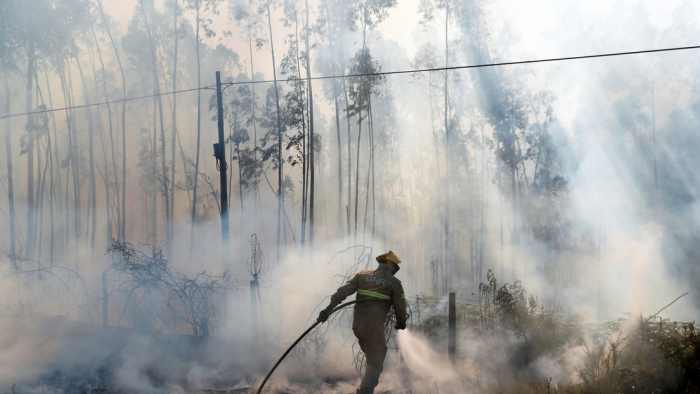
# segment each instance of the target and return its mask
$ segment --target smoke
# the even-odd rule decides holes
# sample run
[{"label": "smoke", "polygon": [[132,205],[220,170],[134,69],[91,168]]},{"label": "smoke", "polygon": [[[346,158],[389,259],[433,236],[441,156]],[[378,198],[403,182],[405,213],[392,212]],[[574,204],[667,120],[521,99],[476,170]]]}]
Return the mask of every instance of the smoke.
[{"label": "smoke", "polygon": [[409,330],[402,330],[397,332],[397,341],[400,352],[409,370],[421,379],[429,379],[441,384],[446,382],[450,382],[460,378],[457,373],[445,358],[444,354],[440,354],[432,347],[430,343],[424,339],[417,336]]},{"label": "smoke", "polygon": [[[48,318],[2,314],[0,321],[3,334],[0,340],[0,389],[4,392],[10,392],[11,387],[16,386],[16,392],[69,392],[105,389],[144,393],[188,392],[209,387],[213,384],[228,387],[246,385],[246,375],[251,373],[250,367],[256,364],[257,353],[230,343],[179,336],[165,336],[161,334],[113,328],[107,329],[88,324],[73,322],[61,317]],[[248,353],[248,363],[235,362],[232,354]]]},{"label": "smoke", "polygon": [[[42,190],[32,208],[27,202],[26,118],[10,120],[15,176],[14,192],[19,256],[26,257],[28,211],[36,210],[37,244],[31,261],[19,261],[20,275],[6,263],[1,276],[0,392],[15,384],[31,390],[110,386],[129,392],[186,392],[211,386],[242,387],[260,378],[284,348],[311,324],[336,287],[358,270],[374,268],[373,256],[392,248],[405,262],[399,275],[409,299],[435,297],[436,308],[422,312],[420,324],[440,319],[447,291],[456,291],[461,303],[478,303],[478,286],[492,269],[501,284],[518,280],[547,307],[561,306],[566,316],[578,315],[587,323],[601,323],[625,316],[651,315],[698,283],[699,227],[697,54],[667,54],[448,73],[448,90],[443,72],[389,76],[372,99],[372,114],[359,126],[357,117],[347,118],[346,80],[314,82],[314,116],[317,147],[313,245],[310,240],[306,177],[297,147],[284,158],[285,203],[278,214],[276,165],[260,162],[255,178],[240,170],[240,152],[228,151],[231,195],[231,255],[222,259],[217,176],[209,151],[217,133],[203,104],[197,216],[191,223],[193,163],[197,138],[196,92],[178,94],[178,144],[170,139],[170,96],[164,100],[166,152],[176,144],[176,161],[166,163],[176,169],[173,251],[167,262],[185,275],[216,274],[230,268],[237,281],[234,293],[223,302],[213,339],[194,344],[180,326],[167,327],[168,334],[139,331],[136,322],[143,321],[143,304],[112,305],[108,329],[100,328],[101,277],[112,260],[103,252],[116,235],[117,185],[126,176],[126,239],[167,249],[158,168],[151,166],[149,144],[160,145],[155,101],[133,101],[126,108],[126,152],[121,152],[121,105],[93,108],[98,178],[96,210],[88,207],[86,110],[52,112],[37,140]],[[695,44],[697,8],[690,2],[587,2],[580,4],[540,0],[536,6],[501,2],[471,2],[452,17],[449,27],[419,23],[418,2],[401,2],[367,37],[368,49],[383,71],[439,67],[445,62],[445,33],[449,34],[450,66]],[[444,336],[435,338],[404,331],[397,335],[399,353],[390,353],[381,389],[404,387],[407,379],[429,393],[431,381],[460,393],[460,380],[495,380],[502,371],[517,371],[524,380],[550,378],[562,384],[575,381],[585,353],[579,342],[518,364],[524,344],[510,333],[499,333],[503,352],[495,354],[489,338],[463,333],[458,344],[467,365],[452,367],[444,359]],[[40,49],[35,104],[52,96],[54,108],[84,103],[75,57],[84,66],[91,102],[121,99],[121,78],[108,34],[93,8],[97,40],[76,33],[76,56]],[[271,79],[273,69],[264,29],[252,31],[262,49],[249,52],[248,34],[222,11],[211,26],[220,34],[201,43],[201,60],[196,55],[191,12],[182,18],[178,90],[195,87],[198,61],[202,60],[202,85],[212,85],[214,70],[223,70],[224,79]],[[273,382],[294,392],[351,392],[359,374],[349,312],[322,326],[280,367]],[[122,7],[104,0],[107,13],[121,23],[113,30],[126,74],[127,96],[152,95],[150,48],[136,1]],[[313,76],[338,74],[363,43],[360,32],[346,31],[313,43]],[[275,125],[274,106],[265,107],[269,84],[257,84],[257,111],[236,115],[251,139],[241,145],[261,158],[261,137]],[[146,4],[161,53],[161,91],[170,90],[173,45],[168,7]],[[16,64],[0,71],[9,77],[11,110],[18,113],[24,104],[24,42],[17,37]],[[260,295],[254,310],[248,267],[251,234],[258,235],[270,269],[260,280]],[[682,321],[697,320],[700,297],[693,292],[663,312],[665,317]],[[280,8],[271,17],[278,64],[293,38]],[[10,237],[6,194],[1,195],[0,245],[7,251]],[[225,91],[225,106],[246,97],[233,86]],[[98,57],[105,59],[108,86],[103,94]],[[286,128],[285,144],[290,143],[306,125]],[[95,253],[90,246],[91,218],[97,216]],[[299,114],[282,102],[284,122]],[[57,157],[48,166],[48,134]],[[281,81],[280,97],[293,91],[289,83]],[[2,159],[2,190],[10,188]],[[125,301],[129,295],[115,291],[111,299]],[[51,268],[39,275],[26,272],[41,266]],[[128,161],[125,175],[119,166],[125,154]],[[310,1],[312,17],[321,3]],[[74,31],[89,31],[86,23]]]}]

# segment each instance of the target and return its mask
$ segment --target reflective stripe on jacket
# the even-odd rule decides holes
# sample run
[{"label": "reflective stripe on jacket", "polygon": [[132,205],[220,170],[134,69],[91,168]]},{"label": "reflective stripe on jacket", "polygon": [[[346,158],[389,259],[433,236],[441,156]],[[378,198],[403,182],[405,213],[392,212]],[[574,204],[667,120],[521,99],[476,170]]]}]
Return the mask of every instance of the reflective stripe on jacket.
[{"label": "reflective stripe on jacket", "polygon": [[330,306],[335,307],[341,303],[349,296],[357,291],[357,299],[362,301],[354,305],[353,328],[360,326],[383,330],[386,318],[392,306],[394,307],[395,317],[398,322],[406,322],[406,305],[404,292],[400,280],[392,275],[392,266],[381,262],[376,270],[368,270],[359,272],[345,284],[339,288],[331,298]]}]

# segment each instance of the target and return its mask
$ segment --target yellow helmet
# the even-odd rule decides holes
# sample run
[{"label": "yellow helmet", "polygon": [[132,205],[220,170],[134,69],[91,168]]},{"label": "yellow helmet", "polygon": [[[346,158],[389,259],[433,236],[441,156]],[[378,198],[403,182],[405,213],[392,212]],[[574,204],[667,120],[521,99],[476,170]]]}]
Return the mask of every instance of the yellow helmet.
[{"label": "yellow helmet", "polygon": [[397,264],[397,265],[401,263],[401,261],[397,255],[392,251],[391,250],[389,251],[376,257],[377,262],[380,262],[385,261],[386,263],[393,264]]}]

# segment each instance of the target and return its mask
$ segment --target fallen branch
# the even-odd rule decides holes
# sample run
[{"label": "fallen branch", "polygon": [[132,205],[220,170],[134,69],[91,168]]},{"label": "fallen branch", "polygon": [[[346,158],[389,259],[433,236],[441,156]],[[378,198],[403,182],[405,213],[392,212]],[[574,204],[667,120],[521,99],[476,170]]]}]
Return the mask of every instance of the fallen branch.
[{"label": "fallen branch", "polygon": [[672,302],[665,306],[661,309],[655,314],[647,319],[646,322],[648,322],[655,317],[661,312],[673,304],[678,300],[688,294],[690,293],[688,292],[686,292],[672,301]]}]

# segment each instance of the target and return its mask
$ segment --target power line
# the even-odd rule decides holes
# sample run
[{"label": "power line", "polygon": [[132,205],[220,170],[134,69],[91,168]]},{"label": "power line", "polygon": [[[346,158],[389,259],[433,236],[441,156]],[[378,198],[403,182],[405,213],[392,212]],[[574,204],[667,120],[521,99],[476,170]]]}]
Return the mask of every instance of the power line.
[{"label": "power line", "polygon": [[[506,62],[484,64],[443,67],[420,69],[403,70],[356,74],[322,76],[307,78],[297,78],[290,80],[279,80],[276,82],[287,82],[295,80],[322,80],[338,78],[348,78],[368,76],[381,76],[418,73],[492,67],[540,63],[598,58],[624,56],[631,55],[678,51],[696,49],[700,49],[700,45],[692,46],[679,47],[634,51],[565,57]],[[212,89],[213,85],[204,87],[187,89],[175,91],[108,101],[53,109],[48,109],[0,116],[0,120],[14,117],[39,114],[59,111],[71,109],[76,109],[143,99],[166,95],[202,90]],[[260,80],[258,81],[248,81],[221,83],[227,87],[237,85],[257,84],[268,83],[274,83],[274,80]]]},{"label": "power line", "polygon": [[194,88],[156,94],[128,98],[109,101],[64,107],[60,108],[39,110],[30,112],[20,113],[0,116],[0,120],[14,117],[47,113],[73,109],[77,109],[96,106],[125,102],[141,99],[152,98],[159,96],[169,95],[178,93],[182,93],[200,90],[209,89],[212,87],[208,86],[199,88]]},{"label": "power line", "polygon": [[[391,71],[372,73],[322,76],[307,78],[293,78],[292,80],[321,80],[337,78],[349,78],[367,76],[379,76],[428,72],[457,70],[462,69],[482,68],[515,65],[575,60],[632,55],[686,50],[695,49],[700,49],[700,45],[695,46],[677,47],[623,52],[619,52],[589,55],[541,59],[507,62],[471,65],[467,65],[419,69]],[[248,84],[274,83],[274,80],[262,80],[260,81],[234,82],[225,83],[226,86]],[[291,80],[279,80],[276,82],[287,82]]]}]

